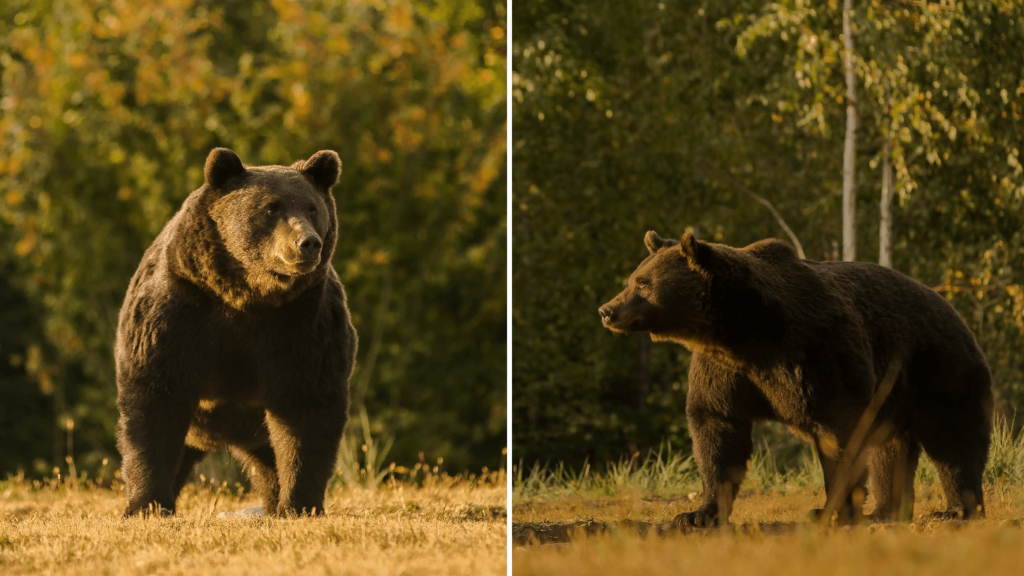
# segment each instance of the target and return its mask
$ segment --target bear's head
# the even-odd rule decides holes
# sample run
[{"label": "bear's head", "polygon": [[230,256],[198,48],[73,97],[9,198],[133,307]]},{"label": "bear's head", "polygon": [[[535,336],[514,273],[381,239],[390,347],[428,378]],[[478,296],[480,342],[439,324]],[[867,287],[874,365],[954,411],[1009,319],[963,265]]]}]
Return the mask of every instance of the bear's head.
[{"label": "bear's head", "polygon": [[207,212],[214,225],[219,242],[244,286],[251,295],[247,300],[275,300],[274,296],[285,293],[309,283],[308,278],[329,267],[336,241],[338,227],[334,201],[330,191],[340,176],[341,162],[336,152],[327,150],[315,153],[307,160],[297,162],[291,166],[244,166],[237,155],[227,148],[216,148],[209,154],[204,169]]},{"label": "bear's head", "polygon": [[708,333],[709,326],[704,301],[708,287],[708,276],[704,264],[715,257],[711,247],[687,233],[678,241],[660,238],[654,231],[648,231],[644,241],[650,253],[630,276],[626,288],[612,300],[598,309],[604,327],[619,333],[649,332],[654,340],[671,339],[686,342],[695,340]]}]

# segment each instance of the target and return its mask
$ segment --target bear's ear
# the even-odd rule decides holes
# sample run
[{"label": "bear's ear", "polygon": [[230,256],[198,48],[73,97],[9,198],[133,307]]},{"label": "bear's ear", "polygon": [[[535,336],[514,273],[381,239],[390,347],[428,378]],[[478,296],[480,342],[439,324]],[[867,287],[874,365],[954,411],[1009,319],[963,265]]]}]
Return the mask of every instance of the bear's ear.
[{"label": "bear's ear", "polygon": [[655,231],[651,230],[646,233],[644,240],[646,246],[651,254],[656,252],[664,246],[665,242]]},{"label": "bear's ear", "polygon": [[335,152],[331,150],[321,150],[312,155],[309,159],[304,162],[298,163],[297,168],[310,178],[316,187],[326,192],[328,190],[337,183],[341,173],[342,165],[339,155]]},{"label": "bear's ear", "polygon": [[680,241],[680,249],[684,257],[686,257],[689,266],[696,271],[710,272],[713,266],[714,252],[712,248],[705,243],[695,238],[691,233],[687,232],[682,237]]},{"label": "bear's ear", "polygon": [[209,154],[205,163],[204,172],[205,179],[208,184],[216,188],[222,188],[228,180],[237,176],[244,175],[246,170],[238,156],[232,150],[225,148],[215,148]]}]

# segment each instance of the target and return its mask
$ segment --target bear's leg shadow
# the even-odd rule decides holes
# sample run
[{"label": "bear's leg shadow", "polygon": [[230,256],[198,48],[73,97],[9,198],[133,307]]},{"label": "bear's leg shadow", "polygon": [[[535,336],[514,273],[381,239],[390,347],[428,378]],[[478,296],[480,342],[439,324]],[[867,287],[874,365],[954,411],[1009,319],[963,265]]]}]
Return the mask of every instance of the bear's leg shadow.
[{"label": "bear's leg shadow", "polygon": [[173,514],[175,507],[178,473],[185,457],[185,439],[196,404],[182,401],[170,401],[165,397],[153,395],[144,398],[119,398],[119,406],[122,416],[118,423],[118,449],[123,456],[122,471],[129,502],[124,513],[125,517],[140,515],[147,516],[160,508],[162,514]]},{"label": "bear's leg shadow", "polygon": [[280,491],[274,451],[269,444],[255,448],[234,446],[230,448],[232,453],[243,465],[244,469],[251,481],[254,490],[262,502],[265,514],[275,514],[278,507]]},{"label": "bear's leg shadow", "polygon": [[868,466],[870,473],[871,491],[875,498],[876,506],[870,517],[875,520],[899,520],[906,521],[912,519],[914,503],[914,479],[921,450],[920,445],[907,433],[897,433],[875,448],[871,453]]},{"label": "bear's leg shadow", "polygon": [[288,409],[282,410],[268,409],[267,422],[275,458],[280,491],[277,514],[283,516],[298,514],[320,515],[324,513],[324,498],[327,484],[333,473],[338,448],[346,420],[344,407],[338,403],[324,402],[319,405],[293,405]]},{"label": "bear's leg shadow", "polygon": [[187,481],[193,469],[201,460],[207,456],[208,452],[191,447],[186,446],[182,455],[175,477],[173,488],[173,496],[176,501],[184,485]]},{"label": "bear's leg shadow", "polygon": [[[866,487],[868,476],[867,469],[857,466],[858,460],[863,461],[862,456],[853,459],[844,471],[839,469],[845,452],[838,448],[849,444],[850,432],[837,437],[830,433],[820,433],[816,435],[814,443],[822,468],[827,502],[838,498],[834,510],[838,524],[847,524],[858,521],[862,514],[862,509],[867,493]],[[826,509],[814,509],[811,514],[813,518],[820,518]]]},{"label": "bear's leg shadow", "polygon": [[703,485],[703,502],[695,511],[678,514],[672,522],[680,526],[710,526],[727,523],[735,497],[746,473],[753,449],[752,434],[752,422],[745,420],[728,418],[704,413],[694,413],[688,419],[693,445],[693,453]]}]

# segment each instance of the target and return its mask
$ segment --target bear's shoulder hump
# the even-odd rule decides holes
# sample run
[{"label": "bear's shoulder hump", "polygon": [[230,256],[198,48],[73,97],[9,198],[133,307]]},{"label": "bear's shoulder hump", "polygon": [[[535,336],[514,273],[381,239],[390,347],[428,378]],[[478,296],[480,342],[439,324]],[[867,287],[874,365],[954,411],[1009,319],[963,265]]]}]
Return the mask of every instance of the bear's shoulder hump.
[{"label": "bear's shoulder hump", "polygon": [[794,249],[786,242],[773,238],[769,238],[756,242],[745,247],[743,250],[760,259],[772,263],[780,263],[790,261],[798,261],[799,259]]}]

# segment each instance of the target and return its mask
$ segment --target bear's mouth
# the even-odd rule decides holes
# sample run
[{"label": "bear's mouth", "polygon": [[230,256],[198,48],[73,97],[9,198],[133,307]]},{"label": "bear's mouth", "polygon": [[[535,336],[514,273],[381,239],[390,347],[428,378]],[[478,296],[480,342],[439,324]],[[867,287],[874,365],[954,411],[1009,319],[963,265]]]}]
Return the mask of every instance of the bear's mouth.
[{"label": "bear's mouth", "polygon": [[604,317],[602,320],[603,326],[613,332],[624,334],[638,331],[635,327],[636,321],[631,321],[625,322],[613,320]]},{"label": "bear's mouth", "polygon": [[314,271],[320,263],[320,258],[315,259],[292,261],[281,260],[283,265],[277,270],[270,271],[276,280],[283,282],[290,282],[301,276],[308,274]]}]

